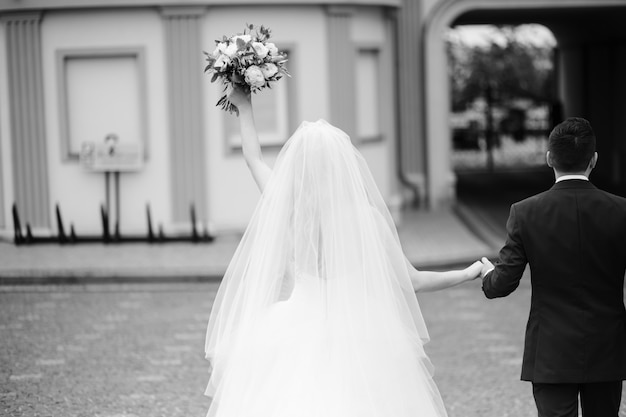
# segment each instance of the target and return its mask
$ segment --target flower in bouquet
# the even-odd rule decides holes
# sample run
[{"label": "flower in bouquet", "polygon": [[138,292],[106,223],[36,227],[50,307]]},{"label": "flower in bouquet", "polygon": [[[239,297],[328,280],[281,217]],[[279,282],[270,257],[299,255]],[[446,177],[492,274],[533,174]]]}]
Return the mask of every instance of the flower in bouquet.
[{"label": "flower in bouquet", "polygon": [[245,76],[245,81],[247,85],[254,89],[254,88],[258,89],[263,87],[266,83],[266,80],[264,74],[259,67],[255,65],[252,65],[246,69],[244,74]]},{"label": "flower in bouquet", "polygon": [[278,68],[275,64],[271,63],[265,63],[259,67],[263,74],[263,75],[266,79],[270,79],[272,77],[278,72]]},{"label": "flower in bouquet", "polygon": [[290,76],[285,66],[287,59],[286,54],[278,49],[275,44],[269,41],[271,33],[269,28],[262,26],[258,29],[255,25],[247,24],[243,34],[239,34],[229,37],[223,36],[222,40],[216,40],[216,46],[212,53],[204,52],[209,65],[205,66],[205,72],[212,73],[211,83],[221,79],[224,85],[224,94],[216,104],[226,111],[239,113],[236,107],[228,101],[228,91],[235,84],[242,86],[247,90],[255,93],[264,88],[271,88],[272,83],[277,81],[285,75]]}]

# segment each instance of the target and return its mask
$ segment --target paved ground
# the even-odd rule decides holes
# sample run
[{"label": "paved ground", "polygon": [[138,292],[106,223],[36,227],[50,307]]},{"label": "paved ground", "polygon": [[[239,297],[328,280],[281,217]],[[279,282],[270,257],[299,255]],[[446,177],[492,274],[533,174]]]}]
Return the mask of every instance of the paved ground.
[{"label": "paved ground", "polygon": [[[203,357],[205,327],[218,283],[184,283],[180,284],[126,284],[42,286],[0,286],[0,416],[107,417],[178,417],[205,416],[210,400],[202,395],[208,379],[207,364]],[[506,299],[486,300],[477,281],[440,292],[419,294],[418,298],[431,335],[427,350],[436,368],[436,379],[451,417],[519,417],[536,415],[529,384],[519,381],[522,340],[529,301],[529,287],[526,280],[515,293]],[[622,405],[621,417],[626,417],[626,405]]]},{"label": "paved ground", "polygon": [[[210,400],[202,395],[208,379],[207,364],[203,357],[204,332],[219,280],[239,240],[239,236],[223,236],[213,244],[40,246],[18,247],[0,241],[0,416],[50,417],[177,417],[204,416]],[[529,384],[519,381],[523,333],[528,312],[530,289],[526,278],[516,292],[506,299],[486,301],[481,292],[479,281],[443,291],[418,296],[432,339],[426,348],[436,368],[436,380],[444,398],[450,417],[519,417],[536,415]],[[498,187],[485,188],[480,177],[472,187],[466,187],[465,204],[456,211],[406,213],[398,227],[406,255],[419,267],[438,269],[454,264],[463,264],[484,255],[492,256],[502,242],[503,221],[506,217],[508,200],[518,197],[503,194]],[[621,417],[626,417],[626,404],[622,404]],[[482,192],[483,200],[473,198]]]}]

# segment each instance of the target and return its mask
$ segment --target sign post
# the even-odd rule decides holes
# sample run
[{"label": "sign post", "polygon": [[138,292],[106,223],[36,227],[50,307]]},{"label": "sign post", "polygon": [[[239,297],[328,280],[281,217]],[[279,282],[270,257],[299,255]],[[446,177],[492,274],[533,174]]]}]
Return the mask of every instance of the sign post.
[{"label": "sign post", "polygon": [[[143,151],[140,143],[120,144],[118,134],[112,133],[106,136],[103,143],[87,142],[82,143],[80,155],[80,162],[83,168],[89,171],[99,173],[104,173],[105,183],[105,206],[107,218],[110,212],[110,177],[112,172],[114,177],[115,209],[115,236],[119,238],[120,210],[120,172],[137,172],[143,168]],[[109,234],[107,229],[106,234]]]}]

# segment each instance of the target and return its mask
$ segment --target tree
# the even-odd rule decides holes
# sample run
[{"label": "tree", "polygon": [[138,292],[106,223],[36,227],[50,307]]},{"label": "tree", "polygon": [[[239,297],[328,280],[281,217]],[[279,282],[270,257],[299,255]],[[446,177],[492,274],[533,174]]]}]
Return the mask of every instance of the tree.
[{"label": "tree", "polygon": [[458,37],[448,36],[447,41],[447,52],[449,60],[449,73],[451,81],[453,110],[461,110],[481,96],[486,99],[490,91],[494,103],[505,105],[514,99],[524,98],[539,103],[552,101],[554,88],[553,65],[553,55],[554,45],[550,43],[538,44],[524,41],[525,24],[521,26],[507,26],[493,27],[493,36],[484,44],[468,44]]},{"label": "tree", "polygon": [[[554,99],[553,53],[555,44],[550,41],[542,43],[530,42],[526,33],[528,25],[519,26],[491,26],[491,34],[480,44],[469,44],[460,36],[448,36],[446,49],[449,60],[449,74],[451,82],[452,104],[453,111],[462,111],[481,97],[486,104],[485,111],[485,137],[487,149],[487,164],[489,169],[493,168],[492,148],[496,145],[496,138],[493,113],[495,107],[511,109],[513,102],[519,99],[526,99],[536,104],[552,103]],[[516,135],[518,139],[524,136]]]}]

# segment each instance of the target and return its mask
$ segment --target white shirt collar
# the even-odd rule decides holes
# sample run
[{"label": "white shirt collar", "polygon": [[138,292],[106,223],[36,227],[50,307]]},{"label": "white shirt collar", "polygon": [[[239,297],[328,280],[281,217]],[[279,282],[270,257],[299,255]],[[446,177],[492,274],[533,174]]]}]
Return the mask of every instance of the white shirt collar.
[{"label": "white shirt collar", "polygon": [[590,179],[584,175],[580,175],[576,174],[574,175],[563,175],[556,179],[556,183],[567,180],[575,180],[573,179],[579,180],[583,180],[587,181]]}]

